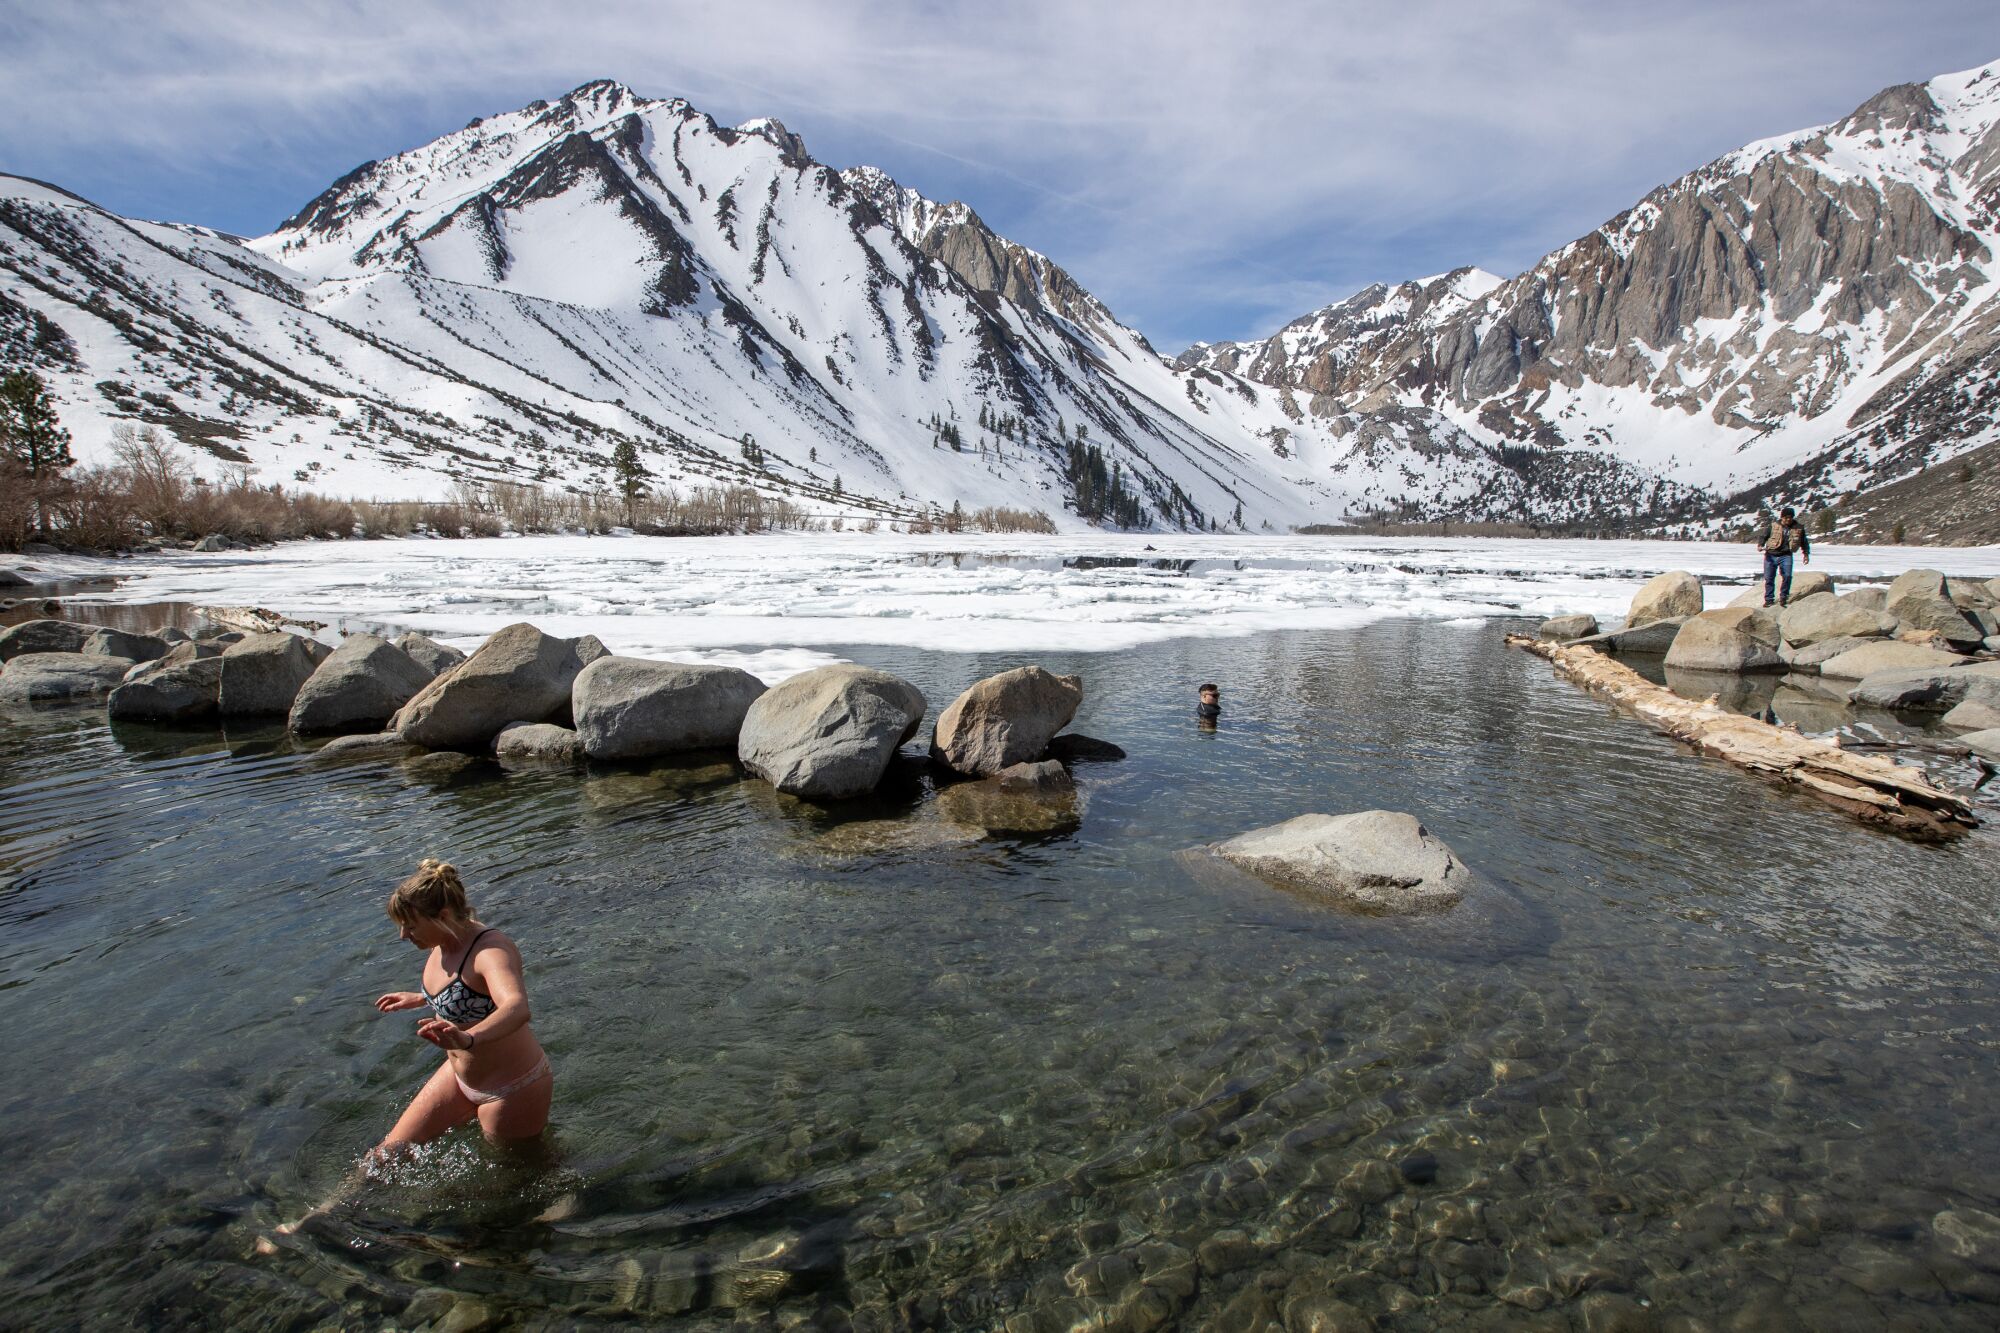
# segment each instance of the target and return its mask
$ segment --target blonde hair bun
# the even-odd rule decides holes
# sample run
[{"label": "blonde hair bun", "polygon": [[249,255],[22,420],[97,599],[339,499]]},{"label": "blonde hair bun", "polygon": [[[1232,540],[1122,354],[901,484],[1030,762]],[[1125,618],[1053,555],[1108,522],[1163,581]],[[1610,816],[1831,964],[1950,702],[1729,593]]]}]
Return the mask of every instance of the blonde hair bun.
[{"label": "blonde hair bun", "polygon": [[460,876],[453,864],[433,858],[425,858],[420,861],[417,871],[398,884],[390,895],[386,908],[388,915],[400,924],[409,925],[418,920],[436,920],[447,921],[472,919],[472,911]]}]

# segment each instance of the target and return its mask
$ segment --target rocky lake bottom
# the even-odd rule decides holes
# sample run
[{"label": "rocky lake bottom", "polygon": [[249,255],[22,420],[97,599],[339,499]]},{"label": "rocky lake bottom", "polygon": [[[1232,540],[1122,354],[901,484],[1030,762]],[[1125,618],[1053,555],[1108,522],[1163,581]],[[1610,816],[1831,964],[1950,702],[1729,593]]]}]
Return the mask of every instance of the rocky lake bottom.
[{"label": "rocky lake bottom", "polygon": [[[916,683],[937,706],[975,678],[1031,661],[1085,679],[1077,729],[1126,746],[1127,761],[1078,766],[1079,818],[1041,833],[961,841],[927,837],[932,780],[911,764],[874,800],[831,811],[778,796],[721,755],[643,766],[517,772],[451,756],[330,763],[273,727],[110,726],[99,708],[37,709],[0,727],[0,1012],[10,1071],[0,1102],[0,1322],[29,1326],[542,1327],[654,1324],[886,1328],[1991,1328],[2000,1307],[2000,1086],[1994,799],[1985,829],[1944,848],[1890,838],[1651,734],[1499,642],[1507,623],[1381,622],[1148,644],[1108,653],[957,653],[872,644],[828,648]],[[407,1017],[374,1014],[374,995],[411,986],[420,961],[382,914],[387,887],[425,854],[456,861],[482,914],[521,942],[540,1035],[558,1070],[547,1156],[510,1161],[460,1130],[266,1254],[258,1243],[336,1186],[437,1063]],[[1408,809],[1493,884],[1487,913],[1391,923],[1195,877],[1175,852],[1302,812]],[[1222,726],[1195,727],[1192,685],[1223,684]]]}]

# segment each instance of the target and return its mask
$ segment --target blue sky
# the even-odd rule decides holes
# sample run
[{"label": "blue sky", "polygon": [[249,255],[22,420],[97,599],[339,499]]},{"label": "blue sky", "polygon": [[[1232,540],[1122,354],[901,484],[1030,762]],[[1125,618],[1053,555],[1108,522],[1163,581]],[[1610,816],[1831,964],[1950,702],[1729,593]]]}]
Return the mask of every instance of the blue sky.
[{"label": "blue sky", "polygon": [[999,232],[1048,253],[1169,354],[1196,339],[1253,337],[1360,287],[1472,263],[1509,275],[1636,201],[1649,189],[1745,142],[1839,117],[1879,88],[2000,59],[2000,4],[1952,0],[1641,4],[1617,0],[1260,4],[939,2],[591,4],[580,10],[496,0],[473,6],[402,0],[290,6],[182,0],[175,4],[0,3],[0,83],[10,94],[0,125],[0,169],[50,180],[122,213],[261,233],[353,166],[600,76],[654,97],[684,96],[726,123],[775,114],[830,166],[870,163],[934,197],[966,199]]}]

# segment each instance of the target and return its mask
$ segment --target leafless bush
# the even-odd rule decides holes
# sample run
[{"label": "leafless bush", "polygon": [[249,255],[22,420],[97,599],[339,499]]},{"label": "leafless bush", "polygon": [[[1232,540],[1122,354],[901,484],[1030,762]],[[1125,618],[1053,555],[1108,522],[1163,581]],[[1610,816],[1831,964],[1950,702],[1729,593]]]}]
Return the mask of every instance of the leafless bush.
[{"label": "leafless bush", "polygon": [[1027,533],[1054,534],[1057,530],[1053,520],[1043,510],[1029,511],[1003,507],[986,507],[974,511],[969,517],[969,525],[977,530],[992,533]]}]

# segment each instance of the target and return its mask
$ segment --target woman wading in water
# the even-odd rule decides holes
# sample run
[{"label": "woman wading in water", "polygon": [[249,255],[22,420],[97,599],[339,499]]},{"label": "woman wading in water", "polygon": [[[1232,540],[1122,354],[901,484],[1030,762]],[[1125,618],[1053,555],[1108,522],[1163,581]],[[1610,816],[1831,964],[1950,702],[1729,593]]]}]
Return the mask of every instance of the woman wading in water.
[{"label": "woman wading in water", "polygon": [[[476,920],[457,871],[448,863],[427,859],[391,892],[386,909],[403,939],[428,952],[418,992],[391,992],[374,1001],[378,1012],[389,1013],[429,1007],[433,1015],[417,1023],[417,1035],[446,1052],[445,1060],[415,1096],[391,1130],[334,1194],[297,1221],[276,1228],[277,1235],[290,1236],[352,1195],[372,1167],[477,1117],[488,1140],[500,1145],[536,1139],[546,1127],[552,1100],[553,1075],[547,1058],[532,1031],[519,951],[506,935]],[[256,1244],[260,1253],[276,1253],[274,1243],[262,1238]]]},{"label": "woman wading in water", "polygon": [[399,925],[401,938],[428,952],[421,978],[422,992],[393,992],[377,998],[376,1007],[383,1014],[428,1007],[433,1015],[417,1024],[417,1035],[446,1052],[444,1061],[372,1154],[377,1159],[407,1147],[424,1144],[476,1116],[489,1142],[502,1143],[535,1138],[547,1127],[554,1078],[547,1058],[529,1025],[531,1017],[518,949],[507,936],[475,919],[457,870],[448,863],[427,859],[391,893],[386,912]]}]

